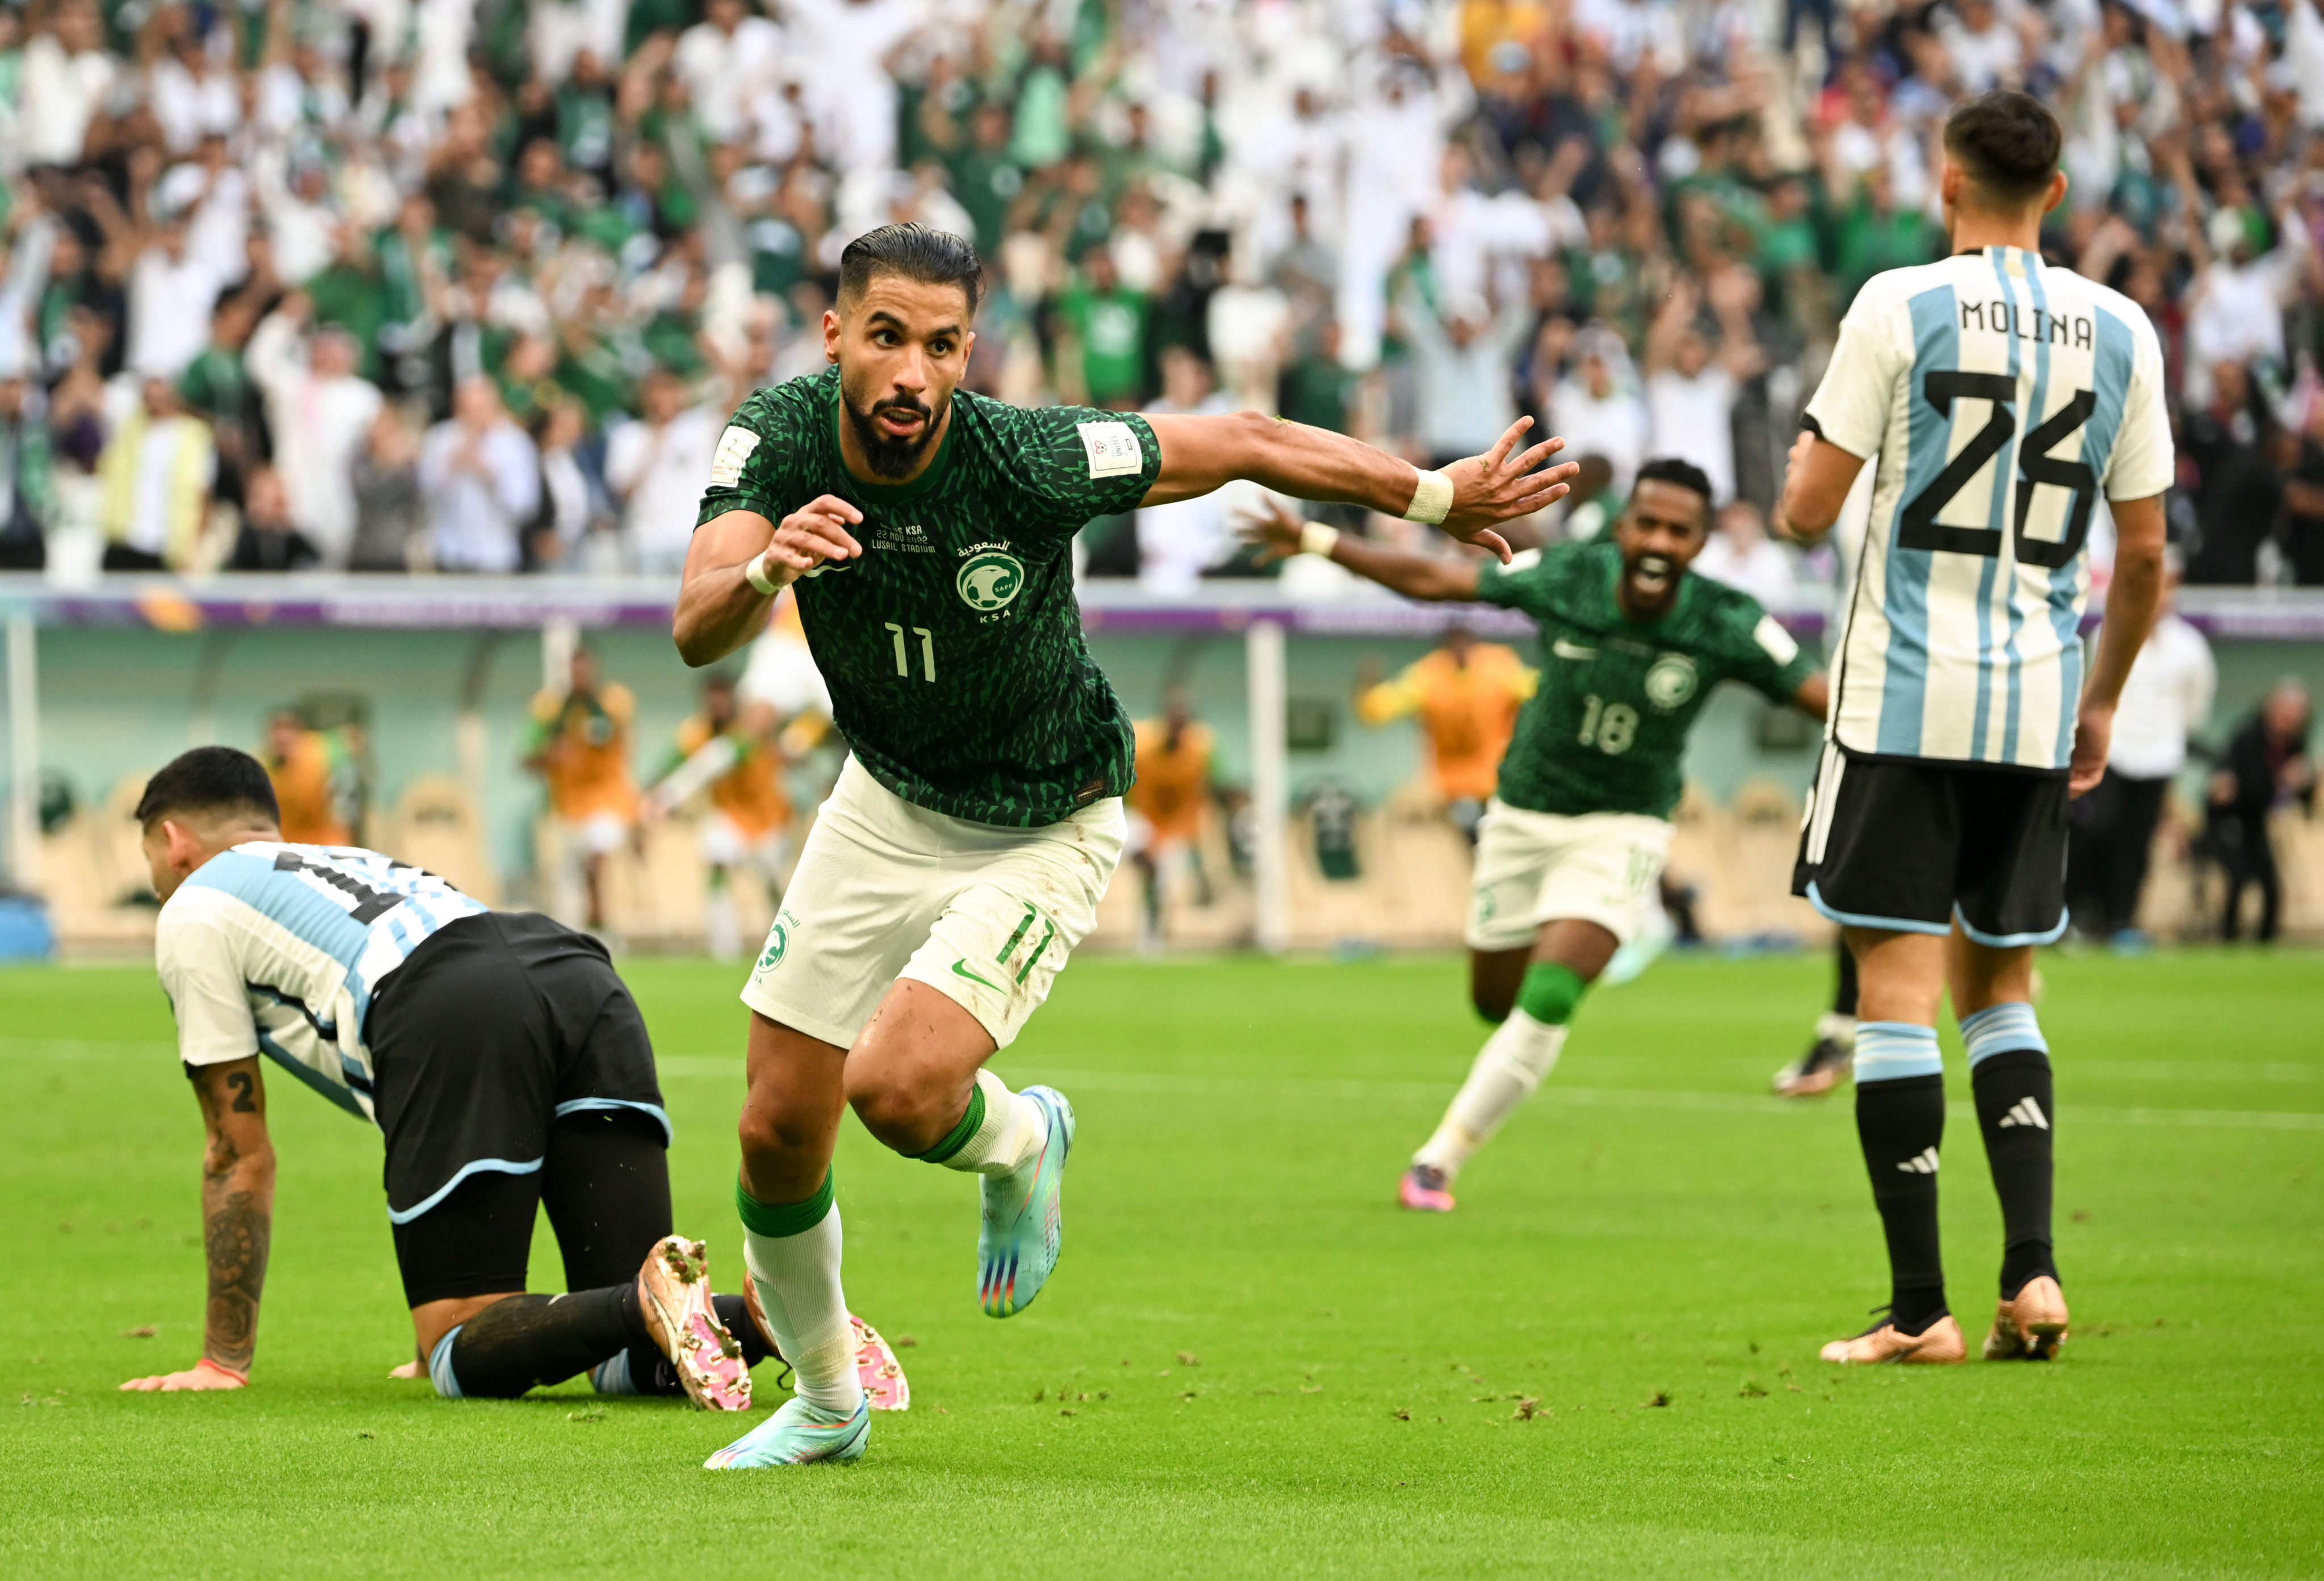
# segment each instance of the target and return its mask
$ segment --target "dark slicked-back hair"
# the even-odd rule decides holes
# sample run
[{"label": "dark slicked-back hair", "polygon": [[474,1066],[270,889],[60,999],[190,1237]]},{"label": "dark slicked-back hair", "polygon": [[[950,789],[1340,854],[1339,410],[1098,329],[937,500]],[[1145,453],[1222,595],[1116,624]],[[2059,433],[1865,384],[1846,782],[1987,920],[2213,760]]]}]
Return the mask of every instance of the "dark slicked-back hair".
[{"label": "dark slicked-back hair", "polygon": [[248,754],[227,746],[209,745],[192,749],[177,757],[150,779],[133,816],[143,826],[157,818],[178,815],[254,814],[279,824],[279,807],[271,781],[263,765]]},{"label": "dark slicked-back hair", "polygon": [[1666,457],[1650,459],[1642,464],[1637,472],[1634,485],[1651,481],[1666,483],[1687,489],[1702,496],[1706,522],[1712,504],[1713,490],[1710,477],[1702,468],[1682,458]]},{"label": "dark slicked-back hair", "polygon": [[1962,101],[1950,115],[1943,133],[1946,151],[1986,197],[2007,207],[2029,204],[2044,193],[2058,168],[2063,134],[2055,116],[2041,101],[2017,89],[1996,89]]},{"label": "dark slicked-back hair", "polygon": [[925,284],[958,286],[965,294],[972,318],[980,300],[982,266],[971,243],[958,236],[912,221],[881,226],[854,239],[843,252],[840,268],[840,295],[853,300],[876,274],[893,273]]}]

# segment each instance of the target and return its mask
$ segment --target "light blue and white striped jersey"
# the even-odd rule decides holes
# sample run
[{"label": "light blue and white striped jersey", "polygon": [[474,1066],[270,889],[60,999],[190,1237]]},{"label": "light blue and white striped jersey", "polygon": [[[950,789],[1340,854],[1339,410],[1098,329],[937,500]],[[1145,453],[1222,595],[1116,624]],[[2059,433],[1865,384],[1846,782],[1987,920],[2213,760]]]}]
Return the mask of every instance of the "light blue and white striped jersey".
[{"label": "light blue and white striped jersey", "polygon": [[2160,344],[2142,310],[2120,294],[2016,248],[1997,247],[1877,275],[1861,290],[1843,321],[1834,356],[1806,413],[1825,439],[1855,456],[1878,458],[1868,524],[1835,654],[1831,735],[1855,753],[2061,771],[2069,765],[2083,665],[2078,631],[2089,588],[2088,530],[2098,500],[2137,500],[2163,493],[2174,476]]},{"label": "light blue and white striped jersey", "polygon": [[190,1067],[264,1054],[333,1101],[364,1118],[374,1118],[372,1062],[363,1031],[374,989],[423,940],[451,921],[487,910],[433,874],[364,849],[253,841],[218,854],[189,876],[161,911],[156,931],[156,966],[178,1022],[180,1057]]}]

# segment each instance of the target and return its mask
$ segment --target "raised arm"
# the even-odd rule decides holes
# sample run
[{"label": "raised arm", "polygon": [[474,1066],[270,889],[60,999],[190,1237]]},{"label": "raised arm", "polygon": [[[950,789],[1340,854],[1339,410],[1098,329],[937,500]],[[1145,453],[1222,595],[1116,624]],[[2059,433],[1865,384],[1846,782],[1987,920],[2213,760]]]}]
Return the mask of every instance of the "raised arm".
[{"label": "raised arm", "polygon": [[264,1091],[256,1057],[188,1068],[189,1081],[202,1111],[207,1135],[201,1185],[208,1287],[202,1358],[187,1370],[131,1380],[119,1386],[123,1391],[172,1391],[240,1388],[246,1384],[253,1358],[259,1304],[268,1260],[276,1161],[265,1122]]},{"label": "raised arm", "polygon": [[1262,563],[1270,563],[1304,550],[1321,554],[1358,575],[1415,600],[1437,602],[1463,602],[1476,599],[1479,578],[1476,563],[1465,559],[1385,549],[1316,523],[1305,522],[1272,504],[1268,514],[1248,521],[1240,527],[1242,536],[1258,549]]},{"label": "raised arm", "polygon": [[1536,471],[1564,442],[1554,437],[1518,453],[1516,446],[1533,421],[1520,417],[1485,456],[1463,458],[1438,473],[1421,473],[1406,461],[1360,441],[1316,428],[1247,412],[1229,415],[1155,415],[1148,418],[1160,450],[1160,471],[1141,504],[1158,504],[1197,497],[1240,477],[1296,499],[1349,504],[1440,526],[1450,537],[1490,550],[1506,561],[1512,552],[1494,526],[1545,508],[1564,495],[1578,467],[1571,462]]}]

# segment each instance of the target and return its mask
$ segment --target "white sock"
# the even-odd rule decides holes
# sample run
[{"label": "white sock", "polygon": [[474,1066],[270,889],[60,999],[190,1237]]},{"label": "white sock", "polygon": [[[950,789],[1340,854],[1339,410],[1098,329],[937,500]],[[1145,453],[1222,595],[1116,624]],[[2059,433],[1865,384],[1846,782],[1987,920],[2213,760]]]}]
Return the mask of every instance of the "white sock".
[{"label": "white sock", "polygon": [[836,1203],[817,1225],[798,1234],[778,1237],[744,1230],[744,1260],[785,1361],[793,1368],[795,1393],[814,1408],[843,1417],[852,1415],[863,1397],[855,1365],[855,1345],[841,1282],[843,1234]]},{"label": "white sock", "polygon": [[1010,1174],[1037,1155],[1048,1138],[1046,1114],[1038,1104],[1009,1089],[1002,1080],[988,1069],[979,1069],[975,1083],[985,1102],[982,1123],[956,1153],[943,1161],[946,1168],[988,1175]]},{"label": "white sock", "polygon": [[1520,1009],[1514,1009],[1482,1047],[1465,1082],[1433,1134],[1412,1161],[1441,1170],[1450,1178],[1456,1175],[1464,1162],[1496,1133],[1508,1115],[1533,1093],[1554,1067],[1567,1034],[1567,1026],[1542,1023]]},{"label": "white sock", "polygon": [[705,901],[705,920],[707,948],[713,959],[725,962],[739,957],[742,948],[740,930],[731,891],[726,884],[721,883],[709,890]]}]

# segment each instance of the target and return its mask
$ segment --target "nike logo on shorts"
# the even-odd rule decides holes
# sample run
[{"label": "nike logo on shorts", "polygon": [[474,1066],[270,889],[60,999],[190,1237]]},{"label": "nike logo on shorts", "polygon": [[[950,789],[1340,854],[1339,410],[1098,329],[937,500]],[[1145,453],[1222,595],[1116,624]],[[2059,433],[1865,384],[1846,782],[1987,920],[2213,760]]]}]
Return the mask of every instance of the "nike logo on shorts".
[{"label": "nike logo on shorts", "polygon": [[955,960],[952,967],[953,972],[956,975],[998,992],[1000,987],[967,968],[964,960]]}]

